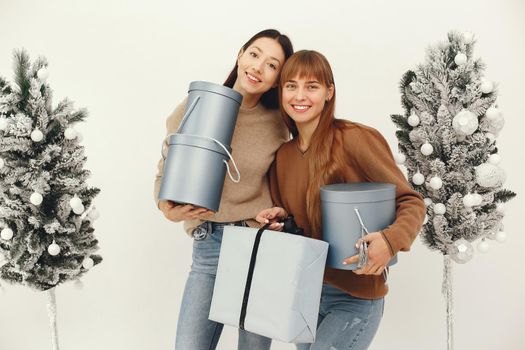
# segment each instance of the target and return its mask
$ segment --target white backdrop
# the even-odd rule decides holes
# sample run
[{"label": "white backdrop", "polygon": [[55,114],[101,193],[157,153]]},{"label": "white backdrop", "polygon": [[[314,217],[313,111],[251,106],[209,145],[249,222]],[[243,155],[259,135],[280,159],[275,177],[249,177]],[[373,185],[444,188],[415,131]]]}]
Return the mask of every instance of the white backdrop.
[{"label": "white backdrop", "polygon": [[[523,119],[523,87],[525,79],[525,3],[519,0],[509,1],[330,1],[208,1],[56,1],[0,0],[0,75],[12,78],[12,49],[25,47],[33,58],[40,54],[49,58],[50,83],[57,101],[67,96],[91,112],[86,124],[77,127],[84,135],[92,184],[103,189],[96,202],[102,215],[95,227],[105,261],[85,276],[83,290],[66,283],[57,290],[59,332],[62,349],[98,349],[105,350],[172,349],[180,301],[191,258],[191,243],[180,226],[165,220],[152,201],[152,185],[164,130],[165,118],[183,97],[191,80],[222,82],[233,65],[238,49],[251,35],[262,29],[274,27],[289,35],[296,49],[315,49],[325,54],[333,65],[338,95],[337,115],[374,126],[384,134],[395,152],[396,142],[389,114],[402,113],[398,83],[402,74],[424,60],[426,46],[445,39],[449,29],[474,31],[478,41],[474,53],[487,64],[486,77],[499,83],[499,103],[508,122],[497,140],[507,174],[506,187],[520,194],[508,207],[504,228],[508,234],[507,244],[493,243],[489,254],[476,256],[469,264],[454,267],[456,349],[524,349],[525,309],[525,287],[522,257],[525,241],[519,213],[523,210],[525,187],[521,179],[524,157],[518,141],[525,126]],[[392,272],[384,319],[371,349],[446,349],[445,303],[441,294],[442,257],[430,251],[417,240],[409,254],[403,254]],[[0,350],[46,349],[51,348],[44,294],[4,283],[4,292],[0,292]],[[226,327],[218,349],[236,349],[236,330]],[[272,350],[295,349],[291,344],[274,343]]]}]

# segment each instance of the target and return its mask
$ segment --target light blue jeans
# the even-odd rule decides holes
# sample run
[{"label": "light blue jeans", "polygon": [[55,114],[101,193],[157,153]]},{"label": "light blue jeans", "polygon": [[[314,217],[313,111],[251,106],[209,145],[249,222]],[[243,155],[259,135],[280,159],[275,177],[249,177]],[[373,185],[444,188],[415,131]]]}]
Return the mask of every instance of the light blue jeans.
[{"label": "light blue jeans", "polygon": [[347,294],[340,290],[328,284],[323,284],[317,329],[316,340],[313,344],[297,344],[297,350],[363,350],[369,347],[378,328],[383,314],[384,304],[384,298],[369,300],[357,298]]},{"label": "light blue jeans", "polygon": [[[187,280],[181,305],[178,322],[175,350],[212,350],[216,348],[223,328],[223,324],[208,320],[216,274],[224,226],[223,224],[210,224],[206,222],[200,226],[200,232],[205,232],[193,241],[193,253],[191,270]],[[271,345],[271,339],[247,331],[239,330],[238,350],[269,350]]]}]

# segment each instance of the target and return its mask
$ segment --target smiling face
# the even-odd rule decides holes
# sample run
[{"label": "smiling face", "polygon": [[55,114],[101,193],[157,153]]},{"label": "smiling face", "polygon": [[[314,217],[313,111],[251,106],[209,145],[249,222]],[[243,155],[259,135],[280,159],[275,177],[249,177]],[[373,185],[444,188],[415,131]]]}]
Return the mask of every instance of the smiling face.
[{"label": "smiling face", "polygon": [[264,37],[256,40],[245,50],[241,52],[238,58],[237,80],[235,81],[234,88],[246,97],[250,95],[259,97],[271,88],[276,86],[280,71],[285,59],[284,52],[279,43],[274,39]]},{"label": "smiling face", "polygon": [[282,94],[282,106],[287,115],[291,117],[295,122],[297,126],[306,125],[317,125],[326,102],[332,98],[334,89],[333,85],[329,86],[322,84],[319,80],[314,77],[306,77],[296,76],[284,82],[283,81]]}]

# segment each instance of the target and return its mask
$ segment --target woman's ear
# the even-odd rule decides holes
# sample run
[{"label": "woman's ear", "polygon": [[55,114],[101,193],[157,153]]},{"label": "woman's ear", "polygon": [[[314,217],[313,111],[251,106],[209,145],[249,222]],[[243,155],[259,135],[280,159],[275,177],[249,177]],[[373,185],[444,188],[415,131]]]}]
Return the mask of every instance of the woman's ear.
[{"label": "woman's ear", "polygon": [[331,84],[328,89],[328,91],[326,99],[327,102],[331,100],[333,98],[335,87],[334,89],[334,84]]},{"label": "woman's ear", "polygon": [[244,53],[244,49],[241,48],[239,51],[237,58],[237,65],[239,64],[239,60],[243,53]]}]

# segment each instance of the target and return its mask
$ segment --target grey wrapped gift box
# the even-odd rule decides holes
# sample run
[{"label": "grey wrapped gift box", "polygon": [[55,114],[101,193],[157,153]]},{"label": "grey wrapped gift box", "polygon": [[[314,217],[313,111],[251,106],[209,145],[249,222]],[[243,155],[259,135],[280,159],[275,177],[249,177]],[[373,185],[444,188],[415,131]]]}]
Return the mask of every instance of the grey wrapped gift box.
[{"label": "grey wrapped gift box", "polygon": [[[233,226],[226,226],[224,232],[209,319],[220,323],[242,328],[254,333],[285,342],[300,343],[312,343],[315,339],[323,278],[328,247],[327,243],[322,241],[276,231],[264,231],[260,237],[251,282],[247,283],[254,244],[259,229]],[[242,327],[240,321],[244,304],[245,316]],[[245,304],[245,295],[249,297]],[[248,284],[250,285],[246,294]]]},{"label": "grey wrapped gift box", "polygon": [[[320,192],[321,198],[322,218],[323,240],[330,244],[327,261],[327,265],[333,268],[347,270],[353,270],[357,269],[357,264],[342,265],[345,258],[358,254],[355,244],[366,232],[363,226],[370,232],[379,231],[386,228],[396,220],[396,188],[394,184],[380,183],[347,183],[323,186]],[[397,261],[397,255],[391,259],[388,265],[394,265]]]},{"label": "grey wrapped gift box", "polygon": [[[164,165],[164,170],[159,195],[159,200],[168,200],[182,204],[191,204],[213,210],[218,211],[223,188],[226,170],[234,183],[240,181],[240,175],[237,170],[238,180],[234,179],[229,168],[228,161],[231,157],[231,150],[230,146],[242,98],[241,94],[227,87],[207,82],[198,81],[190,83],[188,100],[182,120],[177,133],[169,135],[168,148],[168,155]],[[232,158],[232,163],[236,169],[235,163]]]}]

